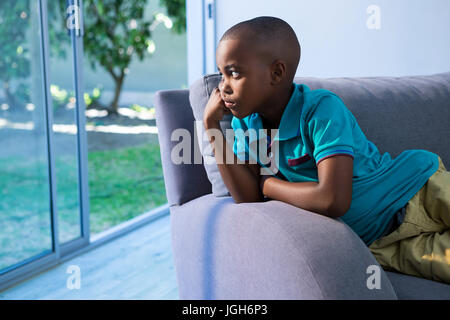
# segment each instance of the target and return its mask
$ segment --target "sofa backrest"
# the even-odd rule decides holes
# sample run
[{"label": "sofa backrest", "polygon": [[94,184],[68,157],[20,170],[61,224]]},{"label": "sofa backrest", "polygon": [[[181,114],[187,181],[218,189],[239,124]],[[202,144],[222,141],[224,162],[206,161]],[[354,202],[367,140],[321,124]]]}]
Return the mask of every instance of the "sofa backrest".
[{"label": "sofa backrest", "polygon": [[[309,77],[295,78],[294,82],[308,85],[312,90],[322,88],[327,89],[337,94],[354,115],[367,138],[376,144],[381,153],[389,152],[393,158],[405,149],[425,149],[439,154],[448,170],[450,165],[450,146],[448,137],[450,136],[450,72],[425,76],[330,78],[325,79]],[[170,90],[156,93],[155,100],[156,115],[167,194],[170,205],[180,204],[211,192],[211,185],[202,165],[175,165],[170,160],[171,149],[179,142],[172,142],[170,138],[173,129],[186,128],[193,136],[194,126],[194,118],[189,102],[189,92],[185,90]],[[192,139],[192,153],[199,152],[197,142]],[[209,79],[209,83],[219,82],[219,75],[216,79]],[[209,93],[213,85],[205,89]]]},{"label": "sofa backrest", "polygon": [[450,72],[426,76],[388,77],[331,78],[327,79],[311,78],[296,78],[295,82],[307,84],[311,89],[325,88],[337,94],[356,118],[366,137],[376,145],[381,153],[389,152],[393,158],[404,150],[411,149],[423,149],[439,154],[448,170],[450,165]]}]

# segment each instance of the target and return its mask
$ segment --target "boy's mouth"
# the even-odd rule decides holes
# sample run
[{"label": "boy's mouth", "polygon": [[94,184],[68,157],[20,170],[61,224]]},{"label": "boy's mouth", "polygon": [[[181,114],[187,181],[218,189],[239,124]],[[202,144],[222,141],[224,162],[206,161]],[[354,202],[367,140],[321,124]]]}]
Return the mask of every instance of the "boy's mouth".
[{"label": "boy's mouth", "polygon": [[236,103],[231,101],[228,101],[224,100],[225,105],[227,108],[231,108],[231,109],[235,107],[236,105]]}]

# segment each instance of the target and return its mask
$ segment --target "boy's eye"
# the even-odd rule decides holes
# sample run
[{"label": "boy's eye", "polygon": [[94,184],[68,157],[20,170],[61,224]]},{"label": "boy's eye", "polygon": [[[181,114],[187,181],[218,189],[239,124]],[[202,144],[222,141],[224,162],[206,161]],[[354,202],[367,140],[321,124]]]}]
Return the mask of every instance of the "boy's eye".
[{"label": "boy's eye", "polygon": [[233,71],[231,73],[232,77],[237,78],[239,76],[239,72]]}]

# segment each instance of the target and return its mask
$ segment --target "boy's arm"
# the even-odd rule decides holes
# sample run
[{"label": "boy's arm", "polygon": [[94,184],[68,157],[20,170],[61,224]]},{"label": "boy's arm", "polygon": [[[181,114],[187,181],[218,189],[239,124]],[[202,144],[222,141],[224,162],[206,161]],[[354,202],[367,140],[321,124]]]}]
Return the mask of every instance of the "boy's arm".
[{"label": "boy's arm", "polygon": [[[224,182],[231,195],[236,203],[247,202],[259,202],[263,200],[263,196],[259,186],[259,166],[256,164],[242,164],[237,163],[237,158],[226,141],[220,130],[219,122],[210,121],[204,123],[206,129],[208,134],[208,129],[217,129],[216,134],[213,136],[208,135],[210,139],[218,168]],[[226,153],[233,154],[233,163],[226,164],[225,159]]]},{"label": "boy's arm", "polygon": [[[222,133],[219,122],[223,117],[225,113],[229,113],[229,111],[225,106],[221,98],[219,90],[216,88],[212,93],[205,110],[203,122],[211,144],[219,171],[225,184],[231,195],[236,203],[247,202],[258,202],[263,201],[263,197],[262,192],[259,186],[259,165],[255,164],[246,164],[238,163],[237,157],[227,143],[225,138]],[[233,154],[233,162],[226,165],[226,154]],[[216,129],[214,136],[210,129]]]},{"label": "boy's arm", "polygon": [[289,203],[300,208],[327,216],[332,217],[339,217],[345,214],[350,207],[352,196],[353,160],[351,156],[342,156],[340,155],[327,158],[319,162],[318,167],[318,182],[291,182],[285,181],[272,177],[266,178],[261,184],[263,194],[269,198]]}]

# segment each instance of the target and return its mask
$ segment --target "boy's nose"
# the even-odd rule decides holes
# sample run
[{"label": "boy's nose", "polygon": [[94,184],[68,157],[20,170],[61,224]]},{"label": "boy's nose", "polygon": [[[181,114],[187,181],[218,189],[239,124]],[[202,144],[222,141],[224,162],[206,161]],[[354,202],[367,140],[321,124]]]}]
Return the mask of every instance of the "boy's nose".
[{"label": "boy's nose", "polygon": [[220,85],[219,86],[220,91],[226,94],[231,94],[232,92],[231,88],[227,82],[225,81]]}]

